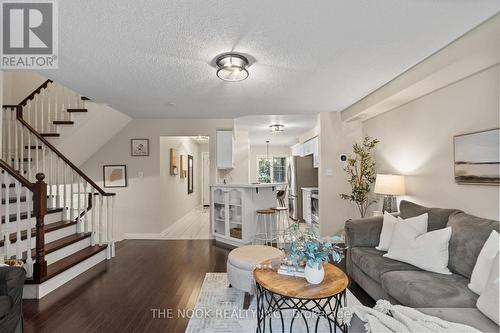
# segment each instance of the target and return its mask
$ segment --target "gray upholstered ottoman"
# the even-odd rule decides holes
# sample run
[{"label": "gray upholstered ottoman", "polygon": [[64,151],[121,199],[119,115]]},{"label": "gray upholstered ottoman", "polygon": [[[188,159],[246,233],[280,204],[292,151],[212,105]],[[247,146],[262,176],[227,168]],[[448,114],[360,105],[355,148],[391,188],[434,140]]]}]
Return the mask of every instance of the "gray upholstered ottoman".
[{"label": "gray upholstered ottoman", "polygon": [[253,271],[256,265],[267,259],[277,258],[281,256],[282,252],[276,248],[270,246],[260,245],[246,245],[233,250],[228,254],[227,269],[228,279],[231,287],[236,288],[245,292],[245,302],[244,307],[247,308],[251,299],[250,295],[253,295],[255,291],[255,282],[253,276]]}]

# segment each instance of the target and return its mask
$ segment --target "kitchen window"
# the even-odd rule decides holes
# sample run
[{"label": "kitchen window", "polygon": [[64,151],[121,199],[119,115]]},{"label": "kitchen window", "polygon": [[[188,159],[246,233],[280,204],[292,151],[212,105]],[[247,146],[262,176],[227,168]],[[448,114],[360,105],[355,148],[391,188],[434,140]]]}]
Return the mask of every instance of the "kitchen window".
[{"label": "kitchen window", "polygon": [[257,178],[260,183],[282,183],[286,182],[287,157],[283,156],[257,156]]}]

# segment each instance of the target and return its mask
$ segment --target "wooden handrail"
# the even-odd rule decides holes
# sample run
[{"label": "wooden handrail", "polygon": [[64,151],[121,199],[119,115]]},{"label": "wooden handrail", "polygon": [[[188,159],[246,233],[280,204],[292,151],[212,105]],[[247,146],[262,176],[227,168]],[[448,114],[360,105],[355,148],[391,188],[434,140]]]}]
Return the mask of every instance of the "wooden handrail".
[{"label": "wooden handrail", "polygon": [[23,119],[22,114],[22,106],[18,104],[17,108],[16,117],[21,123],[25,127],[51,150],[60,158],[67,164],[79,175],[91,185],[95,189],[103,196],[113,196],[117,194],[111,193],[106,192],[101,188],[93,181],[82,171],[76,166],[49,142],[42,136]]},{"label": "wooden handrail", "polygon": [[0,168],[1,168],[11,176],[21,183],[23,186],[29,189],[33,192],[34,190],[34,185],[25,178],[7,163],[4,160],[0,159]]},{"label": "wooden handrail", "polygon": [[18,104],[18,105],[25,106],[29,100],[33,99],[35,95],[39,93],[41,90],[46,88],[48,84],[53,82],[52,80],[48,79],[43,83],[29,95]]}]

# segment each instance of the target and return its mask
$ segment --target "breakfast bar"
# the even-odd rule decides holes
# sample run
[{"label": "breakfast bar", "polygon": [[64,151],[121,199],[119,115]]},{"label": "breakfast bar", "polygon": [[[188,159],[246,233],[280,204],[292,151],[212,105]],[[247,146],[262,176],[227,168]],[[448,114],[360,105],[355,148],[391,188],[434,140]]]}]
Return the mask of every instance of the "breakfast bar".
[{"label": "breakfast bar", "polygon": [[211,194],[211,218],[212,232],[216,241],[238,247],[243,245],[252,243],[257,230],[256,225],[256,211],[260,209],[268,209],[276,206],[276,194],[277,190],[282,188],[284,184],[278,183],[270,183],[264,184],[219,184],[210,186]]}]

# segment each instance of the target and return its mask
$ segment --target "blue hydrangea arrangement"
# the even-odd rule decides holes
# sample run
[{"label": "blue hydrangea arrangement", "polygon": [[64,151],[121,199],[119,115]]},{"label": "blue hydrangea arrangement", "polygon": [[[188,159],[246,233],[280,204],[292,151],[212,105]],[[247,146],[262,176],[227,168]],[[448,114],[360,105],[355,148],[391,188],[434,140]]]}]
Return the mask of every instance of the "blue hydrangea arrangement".
[{"label": "blue hydrangea arrangement", "polygon": [[342,241],[342,237],[337,236],[320,239],[309,227],[301,231],[298,225],[294,225],[288,229],[288,237],[290,241],[287,251],[287,260],[295,266],[300,266],[306,264],[310,267],[320,269],[320,265],[329,261],[329,256],[331,255],[334,262],[337,263],[341,261],[344,256],[342,252],[346,249],[337,245]]}]

